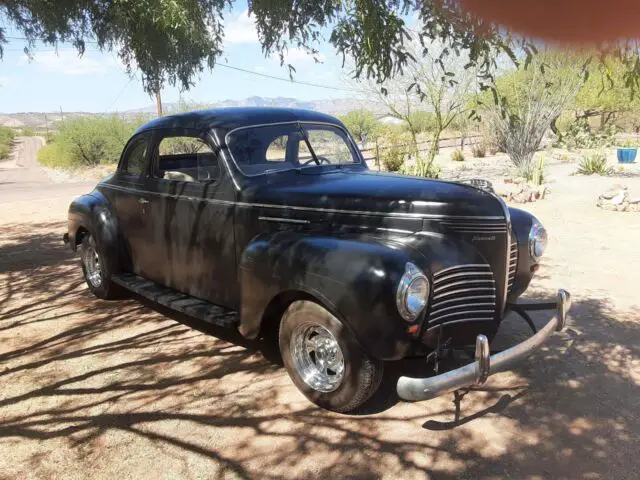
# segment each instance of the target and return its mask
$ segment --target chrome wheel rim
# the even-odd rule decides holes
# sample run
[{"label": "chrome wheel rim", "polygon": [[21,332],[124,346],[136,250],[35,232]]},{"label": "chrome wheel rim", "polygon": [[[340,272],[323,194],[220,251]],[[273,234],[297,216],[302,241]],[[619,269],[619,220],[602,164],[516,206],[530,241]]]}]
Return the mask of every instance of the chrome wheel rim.
[{"label": "chrome wheel rim", "polygon": [[299,375],[307,385],[317,391],[325,393],[336,390],[342,382],[344,375],[344,359],[342,351],[338,342],[332,333],[325,327],[315,324],[305,324],[295,327],[290,341],[293,363]]},{"label": "chrome wheel rim", "polygon": [[84,264],[87,279],[93,287],[98,288],[102,285],[102,274],[100,260],[92,241],[88,246],[84,248],[82,256],[83,266]]}]

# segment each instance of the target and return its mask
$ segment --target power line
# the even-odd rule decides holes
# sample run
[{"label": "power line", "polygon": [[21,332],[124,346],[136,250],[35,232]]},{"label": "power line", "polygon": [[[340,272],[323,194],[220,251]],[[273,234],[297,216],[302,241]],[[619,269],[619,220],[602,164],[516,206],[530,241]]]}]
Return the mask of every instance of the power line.
[{"label": "power line", "polygon": [[[280,81],[284,81],[290,83],[337,91],[355,92],[355,90],[343,88],[335,86],[326,85],[303,81],[262,73],[224,63],[216,63],[215,65],[225,68],[249,74]],[[41,49],[38,51],[52,51],[73,50],[77,50],[74,48],[57,48],[55,49]],[[26,38],[20,37],[5,37],[9,39],[26,40]],[[21,49],[5,49],[5,51],[24,51]],[[101,51],[98,49],[91,49],[91,51]],[[96,42],[85,42],[88,43],[98,43]]]},{"label": "power line", "polygon": [[339,87],[324,85],[308,82],[303,81],[299,81],[288,78],[275,76],[238,67],[227,64],[217,63],[214,65],[251,74],[267,78],[303,85],[327,89],[341,91],[354,92],[356,91]]},{"label": "power line", "polygon": [[109,106],[104,112],[108,112],[119,99],[126,89],[128,87],[135,77],[137,80],[137,77],[134,76],[129,78],[128,82],[125,85],[114,99]]}]

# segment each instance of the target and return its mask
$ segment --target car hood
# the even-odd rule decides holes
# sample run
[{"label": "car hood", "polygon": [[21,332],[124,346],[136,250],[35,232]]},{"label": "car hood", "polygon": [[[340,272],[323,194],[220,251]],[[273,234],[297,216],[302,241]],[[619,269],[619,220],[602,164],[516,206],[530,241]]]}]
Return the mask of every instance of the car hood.
[{"label": "car hood", "polygon": [[465,184],[371,171],[325,170],[314,174],[302,171],[271,175],[261,183],[250,187],[244,190],[243,201],[254,204],[292,206],[304,208],[365,212],[399,215],[405,214],[431,216],[481,216],[504,217],[504,209],[497,197],[483,190]]}]

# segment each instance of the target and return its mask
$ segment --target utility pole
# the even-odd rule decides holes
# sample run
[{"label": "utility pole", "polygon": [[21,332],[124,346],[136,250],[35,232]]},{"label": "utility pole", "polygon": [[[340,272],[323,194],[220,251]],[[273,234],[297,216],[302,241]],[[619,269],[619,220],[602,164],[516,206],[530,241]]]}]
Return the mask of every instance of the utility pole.
[{"label": "utility pole", "polygon": [[60,105],[60,112],[61,120],[64,121],[64,117],[62,108]]},{"label": "utility pole", "polygon": [[163,115],[162,106],[161,96],[160,89],[159,89],[155,91],[157,113],[158,117],[160,117]]}]

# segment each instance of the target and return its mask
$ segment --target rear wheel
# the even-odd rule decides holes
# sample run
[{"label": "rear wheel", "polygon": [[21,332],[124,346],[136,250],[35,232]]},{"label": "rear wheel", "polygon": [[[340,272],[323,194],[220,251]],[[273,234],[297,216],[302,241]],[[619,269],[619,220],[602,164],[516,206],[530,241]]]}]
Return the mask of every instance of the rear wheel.
[{"label": "rear wheel", "polygon": [[380,385],[383,373],[383,362],[368,355],[355,340],[347,328],[331,313],[316,303],[309,301],[295,301],[287,310],[283,316],[279,334],[279,344],[284,364],[292,380],[307,398],[323,408],[340,412],[346,412],[357,408],[373,395]]},{"label": "rear wheel", "polygon": [[119,296],[120,290],[118,286],[111,281],[111,276],[112,272],[107,257],[98,246],[94,238],[90,233],[86,233],[83,237],[80,247],[80,255],[82,268],[85,280],[92,293],[99,298],[106,299],[113,299]]}]

